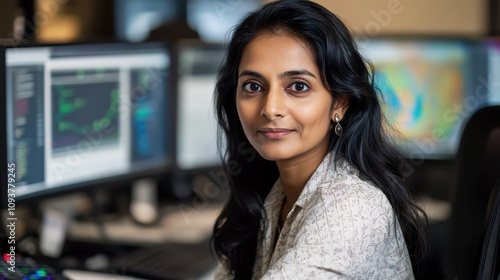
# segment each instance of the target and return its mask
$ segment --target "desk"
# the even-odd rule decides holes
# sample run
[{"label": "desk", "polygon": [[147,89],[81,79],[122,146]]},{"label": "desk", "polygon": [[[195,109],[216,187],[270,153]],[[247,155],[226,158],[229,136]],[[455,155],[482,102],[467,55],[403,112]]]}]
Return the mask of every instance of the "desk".
[{"label": "desk", "polygon": [[161,244],[166,242],[193,243],[199,242],[206,239],[211,236],[215,221],[222,208],[221,204],[212,204],[200,209],[181,204],[163,208],[161,218],[155,226],[142,226],[136,223],[128,216],[111,218],[104,223],[102,229],[99,228],[100,225],[95,222],[73,222],[69,225],[68,232],[68,239],[77,241],[96,242],[104,242],[104,240],[127,245],[148,245]]},{"label": "desk", "polygon": [[[177,264],[169,262],[176,258],[185,260],[187,256],[199,255],[200,262],[195,261],[196,257],[192,258],[199,266],[182,265],[184,271],[180,274],[187,274],[192,273],[185,268],[199,272],[204,271],[209,266],[214,265],[213,269],[196,279],[202,280],[213,279],[215,272],[215,260],[208,253],[208,247],[201,253],[200,249],[186,249],[192,244],[206,242],[211,236],[214,223],[222,208],[220,204],[212,204],[200,209],[180,204],[169,206],[162,210],[163,215],[155,226],[141,226],[128,217],[115,217],[107,219],[105,223],[99,224],[95,222],[72,222],[69,227],[68,234],[68,239],[74,241],[106,244],[107,243],[130,246],[137,246],[143,249],[138,249],[124,255],[102,261],[96,261],[103,267],[92,267],[87,260],[85,268],[90,271],[84,271],[73,268],[64,270],[63,274],[68,278],[77,280],[96,279],[113,279],[122,280],[141,279],[120,275],[121,274],[142,275],[134,273],[137,271],[144,272],[143,268],[149,272],[157,272],[149,275],[163,275],[165,270],[169,270]],[[128,270],[124,272],[118,269],[119,273],[100,274],[92,271],[115,271],[112,269],[126,267]],[[163,254],[166,258],[156,257],[159,250],[171,253]],[[159,259],[166,259],[165,264],[158,268]],[[170,247],[167,243],[187,244],[178,246]],[[166,244],[170,248],[164,250]],[[183,270],[179,266],[179,271]],[[174,253],[175,257],[171,258]]]}]

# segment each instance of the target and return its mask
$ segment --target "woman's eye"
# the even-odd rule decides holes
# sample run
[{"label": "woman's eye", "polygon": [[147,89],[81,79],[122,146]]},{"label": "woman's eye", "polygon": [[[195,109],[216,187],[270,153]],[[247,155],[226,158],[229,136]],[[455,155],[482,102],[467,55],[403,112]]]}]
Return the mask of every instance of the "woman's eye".
[{"label": "woman's eye", "polygon": [[292,91],[297,92],[304,92],[308,90],[309,90],[309,86],[306,84],[301,82],[297,82],[293,84],[292,84],[290,88]]},{"label": "woman's eye", "polygon": [[243,86],[244,91],[249,92],[257,92],[262,91],[262,87],[259,84],[251,82],[247,82],[249,83],[245,83]]}]

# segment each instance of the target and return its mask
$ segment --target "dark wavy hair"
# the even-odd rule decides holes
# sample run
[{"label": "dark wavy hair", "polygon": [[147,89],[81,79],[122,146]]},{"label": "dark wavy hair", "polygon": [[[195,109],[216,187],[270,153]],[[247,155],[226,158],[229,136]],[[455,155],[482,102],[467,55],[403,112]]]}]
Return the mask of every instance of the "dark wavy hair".
[{"label": "dark wavy hair", "polygon": [[334,100],[348,99],[349,106],[340,124],[344,127],[344,133],[340,138],[331,132],[329,139],[330,150],[334,150],[337,159],[342,157],[350,164],[358,169],[361,177],[381,189],[391,203],[402,230],[416,274],[418,265],[424,256],[426,214],[414,203],[410,190],[404,185],[403,158],[400,152],[387,135],[387,125],[381,109],[379,94],[374,85],[373,67],[361,56],[348,29],[340,19],[322,6],[310,1],[294,1],[275,1],[265,5],[245,17],[234,29],[224,60],[219,69],[215,92],[215,103],[219,127],[219,141],[224,143],[225,150],[222,155],[225,168],[227,172],[230,191],[229,198],[214,227],[212,242],[217,255],[227,266],[236,279],[251,279],[255,258],[259,228],[266,225],[267,218],[263,212],[263,201],[279,175],[276,163],[262,158],[249,144],[237,114],[235,95],[237,90],[238,70],[243,51],[250,41],[261,34],[273,34],[294,36],[306,43],[313,52],[323,82],[330,91]]}]

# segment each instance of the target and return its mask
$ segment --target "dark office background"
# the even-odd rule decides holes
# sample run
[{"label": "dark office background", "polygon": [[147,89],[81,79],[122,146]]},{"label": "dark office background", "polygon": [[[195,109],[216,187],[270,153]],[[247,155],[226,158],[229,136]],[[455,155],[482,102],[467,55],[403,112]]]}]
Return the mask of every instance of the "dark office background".
[{"label": "dark office background", "polygon": [[[59,42],[113,40],[141,41],[147,38],[149,31],[167,23],[183,24],[199,33],[202,38],[208,41],[220,41],[228,28],[232,26],[244,13],[267,1],[215,0],[208,1],[196,0],[80,0],[9,0],[2,2],[0,12],[0,37],[3,43],[11,43],[21,35],[27,40],[41,42]],[[444,1],[439,5],[433,2],[423,1],[417,3],[393,0],[393,1],[369,1],[362,8],[347,1],[336,1],[332,3],[325,1],[317,1],[332,9],[351,24],[354,30],[364,32],[363,28],[371,21],[377,20],[380,11],[389,8],[389,4],[394,2],[405,14],[393,14],[389,25],[381,22],[380,33],[426,33],[433,32],[440,33],[447,32],[455,34],[460,33],[479,36],[500,34],[500,0],[464,1],[455,5],[463,7],[457,11],[445,10]],[[428,22],[440,21],[434,28],[429,29]],[[420,15],[426,8],[430,12]]]},{"label": "dark office background", "polygon": [[13,44],[14,39],[19,39],[24,36],[24,42],[29,41],[48,43],[121,40],[126,41],[142,41],[148,38],[149,32],[155,29],[162,29],[165,25],[177,27],[165,30],[175,37],[179,37],[183,34],[173,34],[190,28],[199,33],[201,37],[207,41],[220,41],[226,32],[244,13],[253,9],[261,3],[259,0],[247,1],[221,0],[214,1],[184,0],[109,0],[102,1],[91,0],[11,0],[3,2],[0,11],[0,36],[4,44]]}]

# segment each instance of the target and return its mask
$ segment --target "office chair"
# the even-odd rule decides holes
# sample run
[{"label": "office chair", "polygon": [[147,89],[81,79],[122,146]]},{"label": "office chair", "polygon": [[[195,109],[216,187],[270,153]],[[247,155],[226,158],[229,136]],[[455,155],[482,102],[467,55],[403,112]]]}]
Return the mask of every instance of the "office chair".
[{"label": "office chair", "polygon": [[487,218],[485,222],[486,228],[483,237],[483,242],[476,260],[476,279],[481,280],[500,280],[500,178],[496,184],[490,195],[488,206],[488,211]]},{"label": "office chair", "polygon": [[489,196],[496,181],[500,176],[500,106],[492,106],[482,108],[475,112],[467,122],[462,134],[455,162],[457,169],[457,181],[454,199],[452,201],[452,210],[449,220],[448,229],[446,234],[443,267],[447,279],[473,279],[474,264],[483,232]]}]

